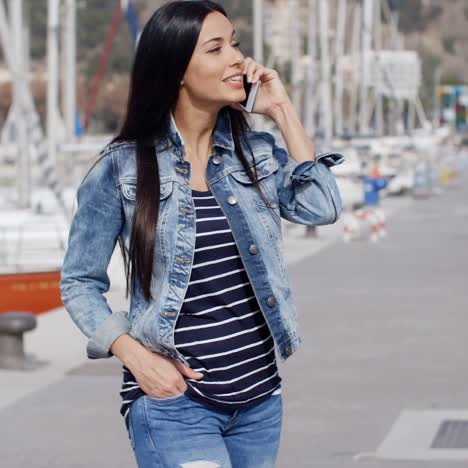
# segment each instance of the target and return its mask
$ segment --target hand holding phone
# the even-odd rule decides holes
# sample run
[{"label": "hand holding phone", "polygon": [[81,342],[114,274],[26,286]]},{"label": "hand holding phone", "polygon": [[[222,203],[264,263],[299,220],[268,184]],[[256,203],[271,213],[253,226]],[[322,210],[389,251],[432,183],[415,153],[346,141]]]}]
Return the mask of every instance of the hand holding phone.
[{"label": "hand holding phone", "polygon": [[247,81],[247,74],[243,74],[243,80],[244,88],[246,92],[246,99],[238,104],[247,112],[252,112],[256,98],[257,92],[262,82],[259,79],[257,82],[251,83]]}]

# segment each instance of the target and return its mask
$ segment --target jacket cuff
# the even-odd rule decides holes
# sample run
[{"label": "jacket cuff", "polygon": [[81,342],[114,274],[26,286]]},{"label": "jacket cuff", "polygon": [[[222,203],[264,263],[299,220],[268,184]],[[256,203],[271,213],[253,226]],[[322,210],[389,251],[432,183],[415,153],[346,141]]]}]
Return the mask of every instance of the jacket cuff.
[{"label": "jacket cuff", "polygon": [[326,165],[328,167],[336,165],[342,163],[344,160],[344,156],[339,153],[323,153],[316,156],[315,161],[305,161],[297,165],[294,169],[291,174],[291,180],[293,184],[302,184],[308,181],[314,180],[318,174],[314,172],[314,168],[318,162]]},{"label": "jacket cuff", "polygon": [[111,346],[116,339],[123,334],[130,333],[131,325],[128,319],[128,315],[126,311],[118,311],[109,315],[97,328],[93,336],[90,337],[87,346],[87,354],[89,359],[108,358],[114,356],[110,349]]},{"label": "jacket cuff", "polygon": [[316,162],[321,162],[323,163],[328,167],[340,164],[345,161],[344,160],[344,156],[340,153],[333,152],[329,152],[327,153],[323,153],[316,156]]}]

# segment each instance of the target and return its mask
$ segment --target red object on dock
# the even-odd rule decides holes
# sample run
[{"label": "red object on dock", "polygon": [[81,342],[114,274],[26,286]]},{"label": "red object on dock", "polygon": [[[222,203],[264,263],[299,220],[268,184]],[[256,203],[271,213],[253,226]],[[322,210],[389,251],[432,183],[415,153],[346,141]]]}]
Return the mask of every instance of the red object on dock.
[{"label": "red object on dock", "polygon": [[59,307],[63,307],[59,286],[61,270],[56,271],[15,273],[0,274],[0,313],[11,311],[28,311],[36,314],[40,314]]}]

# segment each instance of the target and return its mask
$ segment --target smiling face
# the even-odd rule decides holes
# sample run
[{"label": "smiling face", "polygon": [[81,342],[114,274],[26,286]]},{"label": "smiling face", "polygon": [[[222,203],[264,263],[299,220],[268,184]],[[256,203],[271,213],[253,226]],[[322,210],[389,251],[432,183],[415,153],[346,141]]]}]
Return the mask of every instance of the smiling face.
[{"label": "smiling face", "polygon": [[[218,12],[212,12],[207,15],[204,22],[194,51],[184,76],[184,84],[180,90],[183,96],[187,97],[192,102],[197,102],[211,105],[215,104],[219,108],[245,99],[246,95],[243,85],[242,73],[245,59],[239,48],[239,44],[233,26],[225,16]],[[238,75],[237,81],[225,79],[233,75]]]}]

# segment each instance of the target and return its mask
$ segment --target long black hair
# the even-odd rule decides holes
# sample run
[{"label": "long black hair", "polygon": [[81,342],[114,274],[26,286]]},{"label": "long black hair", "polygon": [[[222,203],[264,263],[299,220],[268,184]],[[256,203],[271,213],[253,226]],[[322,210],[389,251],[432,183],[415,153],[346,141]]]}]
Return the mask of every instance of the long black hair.
[{"label": "long black hair", "polygon": [[[120,133],[110,142],[132,141],[136,143],[137,184],[134,213],[128,253],[121,238],[119,242],[124,262],[126,278],[126,298],[129,292],[129,277],[134,291],[136,274],[145,300],[149,302],[153,300],[150,287],[153,270],[156,232],[159,209],[160,189],[159,170],[154,141],[165,141],[170,129],[170,113],[175,111],[179,90],[179,85],[188,66],[199,36],[204,20],[209,13],[216,11],[227,17],[226,12],[222,6],[210,0],[177,0],[165,4],[154,12],[141,33],[133,62],[126,113]],[[264,201],[268,204],[261,190],[256,173],[248,170],[248,163],[243,154],[240,141],[244,141],[251,153],[255,165],[255,159],[247,140],[243,138],[244,133],[252,129],[242,112],[226,106],[231,122],[232,133],[236,154]]]}]

